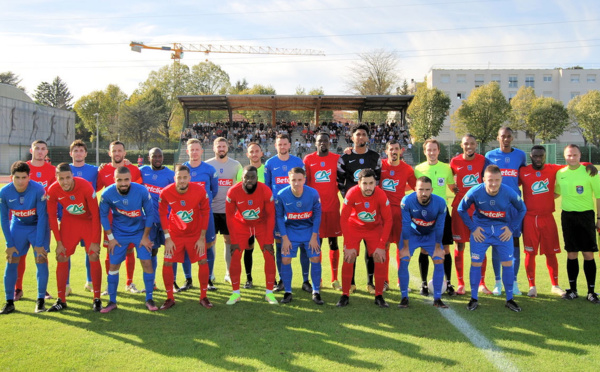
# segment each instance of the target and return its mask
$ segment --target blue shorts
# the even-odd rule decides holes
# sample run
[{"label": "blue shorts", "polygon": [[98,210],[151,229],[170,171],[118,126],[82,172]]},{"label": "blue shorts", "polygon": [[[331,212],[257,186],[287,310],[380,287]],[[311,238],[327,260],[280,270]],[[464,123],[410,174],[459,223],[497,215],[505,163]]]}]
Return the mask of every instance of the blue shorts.
[{"label": "blue shorts", "polygon": [[[411,235],[408,240],[409,248],[409,257],[413,257],[412,256],[414,252],[417,248],[423,248],[429,255],[429,256],[433,258],[436,243],[434,234],[430,234],[426,235]],[[442,246],[441,242],[439,246]],[[438,258],[443,258],[442,256]],[[401,245],[399,248],[403,246]]]},{"label": "blue shorts", "polygon": [[205,239],[206,243],[211,243],[215,241],[216,237],[216,233],[214,219],[212,211],[209,216],[209,221],[206,234],[206,238]]},{"label": "blue shorts", "polygon": [[495,225],[497,226],[485,227],[483,233],[485,237],[484,242],[480,243],[476,242],[471,233],[470,239],[471,259],[472,262],[483,262],[487,250],[490,245],[497,251],[499,258],[501,262],[512,261],[514,252],[513,239],[509,239],[507,242],[502,242],[499,237],[503,232],[504,225]]},{"label": "blue shorts", "polygon": [[[517,219],[518,214],[519,214],[517,210],[511,205],[509,209],[509,217],[511,221]],[[518,224],[518,228],[513,231],[513,236],[514,238],[518,238],[521,236],[522,232],[523,221],[522,221]]]},{"label": "blue shorts", "polygon": [[152,249],[157,249],[164,245],[165,244],[165,240],[164,233],[160,224],[154,223],[151,228],[149,236],[150,241],[154,244]]},{"label": "blue shorts", "polygon": [[[18,253],[12,255],[15,257],[19,257],[23,256],[27,254],[30,246],[35,246],[36,239],[37,233],[37,225],[12,225],[10,228],[11,235],[15,244],[15,248],[17,249]],[[45,234],[43,246],[46,252],[50,252],[50,231],[49,226]],[[34,252],[35,257],[37,257],[37,253]]]},{"label": "blue shorts", "polygon": [[115,235],[115,239],[119,242],[120,246],[116,246],[112,255],[109,254],[110,264],[120,264],[125,260],[127,253],[128,247],[131,243],[136,247],[136,251],[137,257],[141,260],[151,260],[152,254],[144,247],[140,247],[140,243],[143,236],[143,234],[141,233],[135,236],[125,237]]},{"label": "blue shorts", "polygon": [[292,247],[287,255],[282,253],[282,257],[290,258],[294,258],[297,257],[298,249],[303,249],[306,251],[308,258],[319,257],[320,253],[320,250],[318,254],[312,251],[309,246],[309,242],[297,242],[291,241]]}]

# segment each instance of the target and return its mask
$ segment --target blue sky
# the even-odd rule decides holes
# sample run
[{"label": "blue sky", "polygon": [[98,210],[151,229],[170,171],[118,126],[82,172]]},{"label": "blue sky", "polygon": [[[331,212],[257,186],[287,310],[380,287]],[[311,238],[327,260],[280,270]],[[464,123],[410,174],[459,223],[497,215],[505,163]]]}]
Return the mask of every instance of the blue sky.
[{"label": "blue sky", "polygon": [[21,1],[4,2],[0,16],[0,72],[13,71],[23,79],[22,84],[31,96],[39,83],[61,76],[76,98],[96,90],[101,90],[111,83],[119,85],[128,95],[154,70],[172,63],[169,52],[144,50],[141,54],[130,51],[129,42],[133,40],[152,45],[167,45],[174,42],[189,44],[209,43],[227,45],[264,46],[323,50],[325,57],[221,54],[186,53],[182,62],[191,66],[207,58],[227,71],[232,82],[245,78],[251,85],[257,83],[274,86],[278,94],[293,94],[298,86],[308,89],[322,87],[326,94],[348,94],[345,82],[351,65],[357,61],[358,55],[379,48],[397,52],[402,78],[422,80],[432,66],[462,68],[546,68],[580,65],[586,68],[600,68],[599,46],[600,6],[596,0],[569,1],[453,0],[408,1],[390,0],[355,1],[351,0],[287,1],[256,0],[250,1],[101,1]]}]

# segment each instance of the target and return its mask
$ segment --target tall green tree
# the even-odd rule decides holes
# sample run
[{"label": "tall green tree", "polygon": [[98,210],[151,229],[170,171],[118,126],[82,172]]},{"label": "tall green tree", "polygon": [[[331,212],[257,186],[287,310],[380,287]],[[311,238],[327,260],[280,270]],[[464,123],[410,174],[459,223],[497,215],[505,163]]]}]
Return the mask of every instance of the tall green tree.
[{"label": "tall green tree", "polygon": [[497,82],[491,82],[473,90],[470,95],[454,113],[451,118],[451,129],[460,137],[467,133],[471,133],[477,137],[483,149],[485,144],[493,140],[497,137],[497,131],[508,118],[511,108],[505,97],[501,91]]},{"label": "tall green tree", "polygon": [[22,79],[18,75],[11,71],[8,71],[0,73],[0,83],[2,83],[14,86],[24,91],[25,91],[25,87],[19,86],[22,81]]},{"label": "tall green tree", "polygon": [[50,83],[44,82],[39,84],[35,91],[34,96],[36,103],[47,106],[67,110],[71,110],[72,106],[71,102],[73,97],[68,88],[67,84],[58,76]]},{"label": "tall green tree", "polygon": [[528,122],[528,119],[532,112],[534,102],[537,98],[534,89],[531,87],[522,86],[517,92],[517,94],[510,100],[511,109],[511,113],[509,118],[511,127],[514,130],[524,131],[527,137],[534,141],[536,136],[536,132],[531,132]]},{"label": "tall green tree", "polygon": [[567,110],[562,103],[551,97],[538,97],[533,101],[531,112],[527,118],[527,132],[530,133],[529,137],[534,145],[537,136],[545,143],[555,139],[562,135],[569,125],[569,116]]},{"label": "tall green tree", "polygon": [[152,137],[156,137],[159,124],[159,118],[164,110],[164,106],[156,99],[157,91],[154,89],[143,95],[139,95],[135,94],[125,102],[121,110],[122,116],[121,122],[122,126],[124,139],[132,142],[141,150],[146,150],[146,145]]},{"label": "tall green tree", "polygon": [[584,138],[589,142],[596,146],[600,146],[600,91],[596,90],[592,90],[581,96],[574,105],[569,105],[572,117],[575,117],[579,126],[582,130]]},{"label": "tall green tree", "polygon": [[95,140],[96,126],[96,118],[95,113],[98,113],[98,120],[101,139],[108,141],[116,140],[120,134],[120,124],[119,111],[120,107],[127,98],[127,96],[118,86],[110,84],[104,91],[94,91],[78,99],[74,105],[74,109],[81,120],[82,124],[88,132],[94,133],[90,139]]},{"label": "tall green tree", "polygon": [[450,98],[442,91],[436,88],[428,88],[426,80],[425,82],[418,84],[416,94],[407,111],[410,132],[412,137],[418,142],[424,142],[426,139],[438,136],[442,129],[450,108],[451,102]]},{"label": "tall green tree", "polygon": [[397,54],[392,51],[388,51],[384,49],[378,49],[365,53],[359,54],[359,61],[353,64],[350,69],[346,83],[348,90],[353,93],[361,95],[389,95],[396,91],[396,89],[399,85],[400,75],[398,67],[399,61]]},{"label": "tall green tree", "polygon": [[[249,121],[263,122],[270,125],[272,115],[271,111],[265,110],[242,110],[238,112],[243,116]],[[252,87],[242,91],[238,94],[255,95],[276,95],[276,89],[270,85],[255,84]]]},{"label": "tall green tree", "polygon": [[576,130],[582,137],[584,141],[584,146],[587,146],[587,142],[588,142],[586,138],[583,134],[583,129],[579,125],[576,114],[575,109],[577,105],[580,101],[582,96],[581,95],[577,95],[570,100],[567,106],[567,110],[569,115],[570,128]]},{"label": "tall green tree", "polygon": [[242,81],[238,80],[237,80],[235,84],[231,85],[229,89],[229,94],[235,95],[240,94],[244,91],[248,89],[249,89],[249,85],[245,77]]}]

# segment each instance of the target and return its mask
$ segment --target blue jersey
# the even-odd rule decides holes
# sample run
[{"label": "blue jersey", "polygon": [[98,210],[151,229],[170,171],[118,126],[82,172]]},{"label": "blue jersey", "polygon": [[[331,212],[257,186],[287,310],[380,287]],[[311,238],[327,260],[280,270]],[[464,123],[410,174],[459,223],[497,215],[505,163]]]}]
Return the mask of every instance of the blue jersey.
[{"label": "blue jersey", "polygon": [[314,189],[308,186],[304,186],[302,196],[296,197],[292,191],[291,186],[287,186],[278,193],[275,201],[276,213],[276,223],[281,236],[287,235],[289,240],[295,242],[307,242],[311,239],[311,235],[319,232],[321,217],[321,202],[318,192]]},{"label": "blue jersey", "polygon": [[431,234],[435,234],[435,242],[441,244],[443,235],[447,207],[444,199],[432,193],[430,201],[427,205],[421,205],[418,200],[417,193],[411,193],[403,198],[401,202],[402,220],[402,240],[409,240],[411,236],[417,235],[422,236]]},{"label": "blue jersey", "polygon": [[[101,222],[104,230],[112,230],[115,235],[126,237],[134,236],[143,233],[145,227],[151,227],[154,221],[153,217],[154,213],[152,199],[145,186],[137,183],[131,183],[129,192],[125,195],[121,195],[117,190],[116,183],[110,186],[103,192],[100,203],[100,212]],[[112,211],[113,218],[112,225],[109,221],[109,211]]]},{"label": "blue jersey", "polygon": [[212,199],[217,195],[219,186],[218,176],[215,168],[211,165],[205,162],[201,162],[199,166],[195,168],[191,166],[189,162],[186,162],[182,164],[186,166],[190,169],[191,181],[192,182],[198,183],[203,186],[207,192],[209,196],[210,203],[212,203]]},{"label": "blue jersey", "polygon": [[523,167],[527,165],[526,160],[527,158],[525,152],[519,149],[513,147],[511,152],[507,153],[504,152],[499,148],[487,152],[485,156],[486,160],[486,167],[491,164],[495,164],[500,168],[502,175],[502,184],[508,186],[520,196],[521,194],[518,183],[519,175],[519,168]]},{"label": "blue jersey", "polygon": [[154,223],[160,224],[160,220],[158,212],[159,200],[159,195],[163,188],[173,183],[174,183],[174,171],[166,167],[159,170],[155,170],[150,166],[144,166],[140,168],[143,184],[145,185],[152,198],[154,210]]},{"label": "blue jersey", "polygon": [[[526,213],[526,208],[522,198],[509,187],[503,184],[500,185],[499,192],[494,196],[490,196],[485,189],[485,184],[481,184],[472,187],[461,201],[458,207],[458,212],[467,227],[473,232],[478,226],[485,227],[501,225],[507,225],[513,232],[518,230]],[[475,211],[472,220],[468,212],[471,205],[475,205]],[[515,208],[516,214],[508,213],[511,206]]]},{"label": "blue jersey", "polygon": [[89,182],[96,191],[97,189],[98,167],[88,164],[84,164],[83,166],[79,167],[70,164],[71,169],[73,174],[73,176],[82,178]]},{"label": "blue jersey", "polygon": [[44,187],[35,181],[30,180],[28,185],[24,192],[18,192],[12,182],[0,189],[0,221],[5,238],[7,247],[14,247],[15,243],[12,235],[11,230],[20,226],[37,226],[36,241],[35,246],[40,247],[45,245],[46,234],[49,228],[47,211],[46,206],[46,197]]},{"label": "blue jersey", "polygon": [[287,161],[281,161],[276,154],[265,162],[265,184],[272,190],[273,194],[277,196],[278,192],[289,185],[289,178],[288,173],[292,168],[299,167],[304,168],[304,164],[302,160],[296,156],[290,155]]}]

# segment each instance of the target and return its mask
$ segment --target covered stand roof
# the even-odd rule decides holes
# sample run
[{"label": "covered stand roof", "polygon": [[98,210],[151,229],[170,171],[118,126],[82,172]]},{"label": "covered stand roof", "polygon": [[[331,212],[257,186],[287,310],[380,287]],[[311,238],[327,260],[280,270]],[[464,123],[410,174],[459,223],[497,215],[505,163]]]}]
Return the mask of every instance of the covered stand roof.
[{"label": "covered stand roof", "polygon": [[359,111],[359,120],[361,120],[363,111],[401,111],[403,119],[407,108],[414,96],[410,95],[364,96],[292,95],[204,95],[200,96],[177,96],[182,105],[186,116],[186,126],[189,118],[189,111],[204,110],[227,110],[231,119],[233,110],[266,110],[270,111],[309,110],[315,112],[317,123],[320,111],[338,110]]}]

